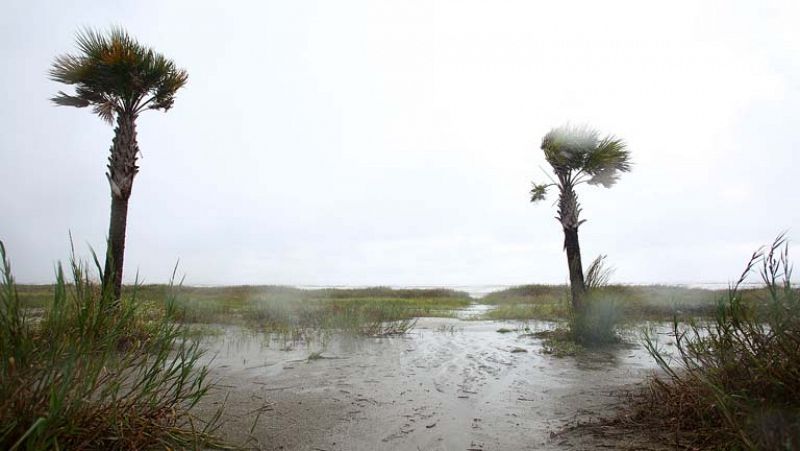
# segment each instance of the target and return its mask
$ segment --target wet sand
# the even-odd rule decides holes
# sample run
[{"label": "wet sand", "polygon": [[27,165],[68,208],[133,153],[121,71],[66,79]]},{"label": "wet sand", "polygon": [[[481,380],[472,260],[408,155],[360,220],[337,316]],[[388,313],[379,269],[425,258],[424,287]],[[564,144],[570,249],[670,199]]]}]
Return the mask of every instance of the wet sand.
[{"label": "wet sand", "polygon": [[[200,409],[208,413],[226,397],[225,423],[219,432],[228,440],[254,449],[319,450],[450,450],[661,449],[645,438],[603,428],[603,434],[589,429],[567,432],[572,426],[611,416],[623,401],[621,394],[652,373],[655,364],[639,345],[620,345],[574,357],[558,358],[541,354],[541,340],[519,332],[497,333],[500,327],[515,328],[520,324],[421,317],[413,331],[405,336],[384,338],[331,337],[324,344],[318,340],[303,344],[270,341],[266,336],[228,328],[223,335],[206,339],[215,388]],[[533,331],[554,327],[550,323],[527,323]],[[317,359],[307,359],[311,354],[320,352]]]}]

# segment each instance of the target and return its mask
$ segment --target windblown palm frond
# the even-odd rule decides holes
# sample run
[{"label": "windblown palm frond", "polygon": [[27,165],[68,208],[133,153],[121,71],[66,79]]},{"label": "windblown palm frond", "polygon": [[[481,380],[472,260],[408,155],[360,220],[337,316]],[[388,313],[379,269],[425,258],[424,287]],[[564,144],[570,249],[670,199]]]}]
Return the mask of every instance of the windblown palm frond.
[{"label": "windblown palm frond", "polygon": [[626,148],[625,144],[622,140],[609,136],[600,141],[595,149],[589,153],[583,168],[583,172],[591,176],[586,182],[595,185],[601,185],[607,188],[613,185],[618,178],[620,172],[628,172],[631,168],[630,155]]},{"label": "windblown palm frond", "polygon": [[547,190],[550,185],[544,184],[538,184],[534,182],[530,191],[531,198],[531,202],[536,202],[545,199],[547,194]]},{"label": "windblown palm frond", "polygon": [[590,173],[596,170],[608,168],[612,168],[626,173],[631,168],[630,155],[626,148],[626,144],[620,139],[610,136],[600,141],[594,150],[590,152],[585,163],[585,171]]},{"label": "windblown palm frond", "polygon": [[82,97],[69,95],[63,92],[64,91],[59,91],[57,95],[50,99],[55,103],[62,106],[70,106],[77,107],[81,108],[90,105],[90,101]]},{"label": "windblown palm frond", "polygon": [[546,160],[557,170],[578,170],[582,169],[590,153],[596,149],[599,141],[599,134],[596,130],[583,126],[566,125],[561,127],[555,128],[546,134],[542,141],[541,149],[544,151]]},{"label": "windblown palm frond", "polygon": [[[599,132],[586,126],[565,125],[553,129],[544,136],[541,147],[548,162],[557,176],[562,182],[573,186],[584,182],[589,184],[610,187],[617,181],[621,172],[629,172],[631,167],[630,155],[623,140],[610,136],[600,138]],[[532,200],[540,200],[545,197],[541,195],[533,196],[532,190]]]},{"label": "windblown palm frond", "polygon": [[76,42],[79,53],[63,55],[56,58],[49,72],[51,80],[75,86],[75,91],[72,95],[61,91],[51,100],[58,105],[80,107],[93,106],[93,111],[105,120],[111,122],[116,114],[124,113],[137,114],[146,109],[167,110],[173,105],[175,94],[188,81],[188,74],[162,55],[139,43],[120,28],[115,28],[107,33],[86,29],[77,34]]}]

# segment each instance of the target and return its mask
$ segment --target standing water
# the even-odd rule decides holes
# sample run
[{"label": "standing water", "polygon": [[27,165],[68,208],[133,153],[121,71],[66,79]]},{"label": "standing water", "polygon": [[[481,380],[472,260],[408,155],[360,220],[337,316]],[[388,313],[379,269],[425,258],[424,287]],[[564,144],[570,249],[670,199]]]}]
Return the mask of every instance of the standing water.
[{"label": "standing water", "polygon": [[[253,425],[252,446],[261,449],[389,450],[425,449],[462,450],[572,449],[606,449],[619,439],[563,437],[557,433],[564,427],[610,415],[620,400],[620,394],[653,372],[656,364],[639,344],[619,345],[564,358],[542,354],[542,341],[529,333],[554,327],[552,323],[536,322],[521,324],[441,318],[420,318],[413,331],[405,336],[374,338],[335,335],[294,342],[276,337],[229,329],[222,335],[205,339],[211,368],[218,385],[217,398],[228,397],[224,431],[232,440],[246,435]],[[511,329],[511,333],[499,333],[500,328]]]}]

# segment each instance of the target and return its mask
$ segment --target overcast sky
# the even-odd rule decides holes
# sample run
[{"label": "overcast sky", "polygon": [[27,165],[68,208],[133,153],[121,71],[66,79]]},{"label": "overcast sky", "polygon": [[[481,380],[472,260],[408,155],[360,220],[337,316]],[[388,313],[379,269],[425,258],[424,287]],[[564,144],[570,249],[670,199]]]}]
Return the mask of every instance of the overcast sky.
[{"label": "overcast sky", "polygon": [[586,221],[580,232],[585,263],[602,252],[616,269],[615,282],[726,282],[736,277],[752,250],[787,229],[796,239],[800,233],[796,156],[800,148],[800,2],[642,1],[295,1],[213,2],[187,1],[5,2],[0,9],[0,84],[4,91],[0,111],[0,231],[20,282],[51,282],[55,262],[68,256],[70,230],[80,255],[87,256],[89,245],[104,253],[110,201],[104,166],[114,129],[86,110],[53,106],[47,99],[63,87],[46,77],[54,56],[74,50],[74,33],[82,26],[106,28],[118,24],[186,69],[191,76],[171,111],[143,113],[138,128],[142,158],[129,209],[125,279],[131,281],[137,270],[147,283],[165,283],[177,259],[188,284],[392,284],[429,285],[559,283],[568,281],[562,233],[551,201],[529,204],[530,180],[543,181],[540,137],[563,122],[585,123],[627,141],[636,166],[611,189],[584,185],[579,192]]}]

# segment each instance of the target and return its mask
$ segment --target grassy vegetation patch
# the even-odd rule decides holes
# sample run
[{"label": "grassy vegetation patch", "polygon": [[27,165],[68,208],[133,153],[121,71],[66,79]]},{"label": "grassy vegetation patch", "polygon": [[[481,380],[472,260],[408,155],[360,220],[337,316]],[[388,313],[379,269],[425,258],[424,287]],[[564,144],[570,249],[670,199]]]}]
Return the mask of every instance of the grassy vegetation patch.
[{"label": "grassy vegetation patch", "polygon": [[532,336],[542,339],[542,353],[556,357],[561,357],[574,356],[585,350],[584,347],[574,339],[570,330],[563,328],[543,331],[533,333]]},{"label": "grassy vegetation patch", "polygon": [[119,301],[115,301],[110,290],[102,290],[91,282],[83,266],[72,261],[72,284],[67,284],[63,270],[58,266],[57,282],[40,318],[32,319],[19,296],[4,249],[0,243],[2,278],[0,285],[0,449],[140,449],[156,447],[171,449],[206,448],[218,445],[212,437],[218,416],[205,423],[191,414],[192,409],[207,391],[207,370],[197,363],[201,353],[196,342],[188,338],[184,327],[173,320],[174,306],[168,300],[157,319],[150,319],[150,312],[142,309],[135,292]]},{"label": "grassy vegetation patch", "polygon": [[[715,449],[800,449],[800,293],[792,285],[787,248],[781,236],[765,251],[754,254],[738,283],[718,302],[714,317],[707,321],[672,325],[676,344],[668,350],[660,346],[653,336],[648,336],[645,345],[664,371],[664,376],[654,379],[643,399],[629,418],[637,426],[671,435],[680,430],[686,447]],[[746,302],[738,287],[757,266],[766,288],[757,292],[765,295],[761,302]]]},{"label": "grassy vegetation patch", "polygon": [[[669,321],[674,318],[712,317],[716,313],[718,299],[726,294],[726,290],[710,290],[706,289],[656,285],[644,286],[610,285],[592,288],[595,298],[613,302],[620,321],[630,323],[645,321]],[[562,285],[525,285],[494,292],[482,298],[480,302],[496,306],[483,314],[479,319],[498,320],[520,320],[533,319],[553,321],[570,319],[569,296],[569,287]],[[768,308],[763,301],[765,290],[760,289],[741,289],[740,294],[744,303],[749,303],[759,308]]]},{"label": "grassy vegetation patch", "polygon": [[[371,336],[381,336],[404,333],[414,325],[414,317],[454,317],[457,310],[468,307],[473,301],[466,293],[442,289],[394,289],[381,287],[357,289],[326,289],[308,290],[279,286],[236,286],[232,287],[180,287],[175,298],[175,319],[184,323],[199,324],[230,324],[244,326],[267,332],[294,333],[301,329],[316,330],[334,330]],[[154,317],[160,315],[169,296],[169,287],[162,285],[138,286],[137,296]],[[20,296],[25,306],[39,305],[44,294],[53,294],[53,286],[28,286],[20,288]],[[131,292],[130,287],[125,287],[124,293]]]}]

